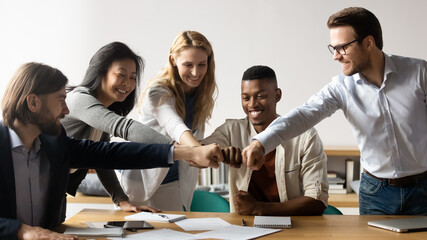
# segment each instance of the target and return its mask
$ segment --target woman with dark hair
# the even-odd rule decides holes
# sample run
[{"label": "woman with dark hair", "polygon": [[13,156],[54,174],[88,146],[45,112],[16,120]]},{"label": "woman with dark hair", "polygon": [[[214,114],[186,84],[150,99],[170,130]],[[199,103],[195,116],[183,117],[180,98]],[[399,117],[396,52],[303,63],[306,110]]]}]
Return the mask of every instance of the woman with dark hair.
[{"label": "woman with dark hair", "polygon": [[[142,58],[136,54],[125,44],[118,42],[113,42],[99,49],[91,59],[85,76],[80,86],[68,87],[67,102],[70,112],[62,121],[68,135],[80,139],[89,139],[97,141],[110,141],[111,136],[122,138],[129,141],[149,143],[170,143],[174,141],[139,122],[125,117],[133,108],[138,96],[137,91],[144,65]],[[114,171],[98,169],[96,172],[100,180],[116,205],[126,211],[157,210],[143,205],[134,205],[130,203],[128,197],[123,191]],[[87,169],[78,169],[70,174],[67,192],[71,195],[75,195],[77,188],[87,173]]]}]

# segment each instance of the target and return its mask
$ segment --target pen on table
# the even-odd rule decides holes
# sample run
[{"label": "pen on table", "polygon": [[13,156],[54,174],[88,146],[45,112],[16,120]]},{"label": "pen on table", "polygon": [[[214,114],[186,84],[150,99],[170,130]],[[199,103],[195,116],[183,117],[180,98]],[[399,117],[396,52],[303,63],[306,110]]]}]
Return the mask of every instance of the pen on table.
[{"label": "pen on table", "polygon": [[163,218],[168,219],[170,218],[166,215],[164,214],[159,214],[157,215]]},{"label": "pen on table", "polygon": [[158,213],[154,213],[150,211],[142,211],[145,212],[148,214],[149,212],[149,214],[158,216],[162,218],[169,219],[169,217],[165,214]]},{"label": "pen on table", "polygon": [[242,225],[242,226],[246,226],[246,223],[244,219],[241,219]]}]

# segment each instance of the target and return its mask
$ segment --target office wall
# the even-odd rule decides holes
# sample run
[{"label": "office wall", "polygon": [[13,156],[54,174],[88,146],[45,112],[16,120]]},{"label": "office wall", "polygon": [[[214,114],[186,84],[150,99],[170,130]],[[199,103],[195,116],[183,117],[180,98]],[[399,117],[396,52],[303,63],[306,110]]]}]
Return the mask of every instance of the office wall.
[{"label": "office wall", "polygon": [[[329,16],[342,8],[352,6],[362,6],[372,11],[382,23],[384,39],[384,52],[427,59],[427,31],[425,27],[427,20],[427,1],[419,0],[400,1],[396,0],[357,1],[327,0],[322,1],[314,0],[218,0],[214,1],[186,0],[177,1],[173,0],[127,0],[123,1],[103,0],[70,0],[10,1],[0,0],[0,96],[2,96],[7,83],[18,66],[29,61],[42,62],[58,68],[64,72],[72,84],[78,84],[82,79],[91,56],[102,46],[113,41],[123,41],[145,58],[147,63],[142,86],[159,71],[166,63],[169,48],[175,36],[182,30],[196,30],[201,32],[212,42],[216,60],[216,74],[219,92],[212,119],[207,127],[207,135],[226,118],[238,118],[245,117],[240,105],[240,78],[245,69],[256,64],[268,65],[275,69],[284,95],[278,107],[279,113],[283,115],[293,108],[303,103],[313,94],[330,81],[331,77],[338,74],[341,68],[339,64],[334,62],[326,46],[329,42],[329,32],[326,26],[326,21]],[[355,145],[356,141],[341,111],[316,126],[325,144],[330,145]],[[134,111],[131,117],[137,117]]]}]

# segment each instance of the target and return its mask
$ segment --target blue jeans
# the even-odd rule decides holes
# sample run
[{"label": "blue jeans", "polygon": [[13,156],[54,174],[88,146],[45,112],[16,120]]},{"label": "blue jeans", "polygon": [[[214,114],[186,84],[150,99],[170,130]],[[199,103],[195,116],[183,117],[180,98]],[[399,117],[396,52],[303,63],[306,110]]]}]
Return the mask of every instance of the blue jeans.
[{"label": "blue jeans", "polygon": [[359,195],[359,211],[361,215],[427,215],[427,178],[418,181],[416,185],[411,187],[397,187],[388,185],[387,180],[378,180],[364,173],[363,172],[360,184]]}]

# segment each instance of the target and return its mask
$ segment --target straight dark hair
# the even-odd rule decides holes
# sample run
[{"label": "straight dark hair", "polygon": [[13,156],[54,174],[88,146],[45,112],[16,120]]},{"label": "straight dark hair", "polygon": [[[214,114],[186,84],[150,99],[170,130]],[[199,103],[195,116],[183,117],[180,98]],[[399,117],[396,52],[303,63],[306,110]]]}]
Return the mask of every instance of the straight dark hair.
[{"label": "straight dark hair", "polygon": [[[133,108],[138,98],[138,94],[141,75],[145,66],[144,60],[138,55],[133,52],[126,44],[119,42],[112,42],[99,49],[91,59],[89,65],[82,83],[78,86],[82,86],[88,88],[91,95],[97,98],[97,90],[101,85],[102,79],[107,73],[109,68],[115,60],[131,59],[135,62],[136,68],[136,85],[135,90],[133,90],[123,102],[115,102],[107,108],[119,115],[124,116],[128,115]],[[66,89],[70,91],[77,87],[77,86],[71,86]]]},{"label": "straight dark hair", "polygon": [[3,118],[3,125],[12,128],[14,120],[17,120],[24,124],[32,123],[32,112],[29,110],[26,97],[30,94],[41,95],[50,94],[59,91],[67,84],[68,80],[64,74],[58,69],[39,63],[31,62],[22,65],[19,67],[9,82],[5,90],[1,105]]},{"label": "straight dark hair", "polygon": [[375,44],[381,51],[383,47],[382,29],[379,21],[374,14],[366,9],[359,7],[350,7],[342,10],[330,16],[328,20],[327,25],[329,29],[340,26],[351,26],[354,30],[357,36],[355,36],[359,42],[369,35],[371,35],[375,40]]}]

